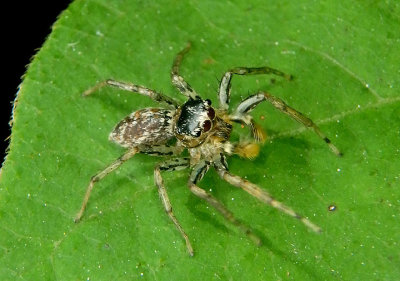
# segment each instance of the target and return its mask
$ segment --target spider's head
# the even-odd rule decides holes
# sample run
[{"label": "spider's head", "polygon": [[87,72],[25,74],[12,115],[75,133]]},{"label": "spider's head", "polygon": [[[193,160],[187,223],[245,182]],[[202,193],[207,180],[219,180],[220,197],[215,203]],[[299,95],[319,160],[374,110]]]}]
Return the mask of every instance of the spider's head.
[{"label": "spider's head", "polygon": [[215,111],[211,106],[211,101],[207,99],[208,100],[196,99],[190,99],[178,109],[176,115],[176,120],[174,130],[175,136],[187,147],[195,147],[199,145],[204,142],[206,138],[212,130],[214,124],[215,116],[216,116]]}]

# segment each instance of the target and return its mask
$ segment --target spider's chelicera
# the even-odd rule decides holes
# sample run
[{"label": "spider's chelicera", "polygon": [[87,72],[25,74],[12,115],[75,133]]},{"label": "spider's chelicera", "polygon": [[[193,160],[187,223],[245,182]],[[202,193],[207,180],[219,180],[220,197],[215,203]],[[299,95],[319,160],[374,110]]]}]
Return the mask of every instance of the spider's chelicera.
[{"label": "spider's chelicera", "polygon": [[[252,232],[251,228],[239,220],[219,201],[208,192],[197,185],[209,168],[213,167],[221,178],[231,184],[242,189],[263,202],[299,220],[312,230],[320,233],[320,228],[282,203],[273,198],[267,191],[248,181],[229,172],[226,157],[235,154],[247,158],[253,158],[257,156],[259,151],[258,143],[263,142],[265,138],[265,134],[261,127],[256,124],[249,113],[262,101],[268,101],[276,108],[306,126],[313,129],[316,134],[326,142],[334,153],[340,156],[340,152],[320,130],[314,122],[286,104],[280,99],[266,92],[261,91],[244,99],[232,112],[228,112],[229,106],[232,75],[274,74],[290,80],[291,76],[270,67],[240,67],[231,69],[223,75],[219,85],[218,96],[219,103],[217,107],[213,107],[211,101],[202,99],[179,74],[179,68],[183,58],[190,48],[189,43],[186,48],[179,52],[174,61],[171,73],[172,82],[182,94],[186,96],[187,100],[183,105],[179,105],[177,101],[160,93],[142,86],[111,80],[101,82],[84,92],[84,97],[105,86],[110,86],[147,96],[157,102],[163,103],[169,108],[145,108],[132,113],[120,122],[110,134],[110,139],[128,150],[103,170],[92,177],[88,187],[80,210],[76,216],[75,222],[80,222],[94,184],[116,169],[137,153],[141,153],[159,156],[169,156],[167,160],[160,163],[154,168],[154,176],[161,200],[167,214],[181,234],[185,241],[189,254],[193,255],[194,251],[187,235],[174,214],[161,175],[161,171],[171,171],[189,168],[190,172],[188,187],[195,195],[206,201],[218,211],[226,219],[235,225],[257,245],[261,245],[261,239]],[[250,127],[254,141],[250,141],[234,143],[229,141],[233,121]],[[189,153],[189,157],[180,156],[186,148]],[[177,139],[173,145],[169,145],[173,139]]]}]

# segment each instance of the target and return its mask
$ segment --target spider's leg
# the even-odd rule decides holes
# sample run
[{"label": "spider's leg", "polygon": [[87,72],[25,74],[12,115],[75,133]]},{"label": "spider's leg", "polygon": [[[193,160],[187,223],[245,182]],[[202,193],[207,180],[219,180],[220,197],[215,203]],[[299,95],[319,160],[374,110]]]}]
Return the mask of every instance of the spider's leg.
[{"label": "spider's leg", "polygon": [[301,113],[293,108],[289,106],[282,100],[266,92],[260,92],[247,98],[240,103],[237,108],[232,118],[239,118],[246,119],[249,112],[253,109],[261,102],[266,100],[272,104],[275,108],[289,116],[303,125],[308,128],[312,128],[315,133],[323,140],[327,143],[331,150],[338,156],[342,156],[342,154],[339,150],[323,132],[319,128],[312,120],[305,116]]},{"label": "spider's leg", "polygon": [[251,128],[252,134],[255,140],[259,142],[263,142],[266,138],[266,134],[262,127],[255,122],[253,118],[249,113],[253,109],[261,102],[263,101],[256,98],[252,95],[241,102],[233,113],[229,115],[229,120],[246,125]]},{"label": "spider's leg", "polygon": [[235,113],[228,115],[228,119],[231,121],[245,125],[249,126],[251,129],[252,135],[256,142],[264,142],[267,137],[267,135],[263,128],[257,123],[256,123],[251,115],[247,114],[242,114],[235,112]]},{"label": "spider's leg", "polygon": [[177,54],[174,60],[173,65],[171,71],[171,80],[174,86],[183,94],[191,99],[197,99],[201,98],[198,95],[184,79],[179,73],[179,69],[184,56],[189,50],[191,48],[191,44],[192,43],[188,42],[187,46]]},{"label": "spider's leg", "polygon": [[83,96],[87,96],[98,90],[103,87],[108,86],[119,88],[119,89],[128,91],[141,94],[142,95],[150,97],[153,100],[157,102],[163,102],[176,108],[178,107],[178,103],[173,99],[169,97],[150,89],[143,86],[133,84],[124,82],[117,81],[115,80],[109,79],[98,83],[94,86],[86,90],[83,94]]},{"label": "spider's leg", "polygon": [[313,231],[318,232],[322,231],[319,227],[306,218],[297,213],[289,207],[280,202],[275,199],[266,191],[254,184],[236,175],[231,174],[227,169],[226,165],[224,165],[225,161],[223,156],[221,155],[222,160],[219,163],[218,161],[214,162],[216,170],[221,178],[231,184],[242,189],[262,202],[271,206],[289,215],[290,216],[299,220]]},{"label": "spider's leg", "polygon": [[154,174],[155,184],[157,185],[160,198],[167,214],[181,234],[185,241],[190,256],[193,256],[194,253],[193,248],[186,233],[173,213],[171,204],[167,194],[167,191],[164,185],[163,180],[161,176],[161,171],[171,171],[183,169],[189,167],[189,158],[178,158],[174,159],[168,160],[157,165],[154,170]]},{"label": "spider's leg", "polygon": [[119,167],[125,162],[134,156],[140,150],[136,147],[130,149],[115,161],[108,166],[103,170],[92,177],[89,184],[85,195],[82,204],[80,211],[78,213],[75,218],[75,222],[78,223],[81,219],[87,205],[90,195],[95,183],[99,181],[109,174],[110,173],[115,170]]},{"label": "spider's leg", "polygon": [[173,146],[167,145],[150,145],[152,146],[146,145],[141,145],[140,147],[139,145],[140,153],[145,154],[152,156],[161,156],[178,155],[183,152],[183,148],[182,146],[174,145]]},{"label": "spider's leg", "polygon": [[230,97],[231,81],[233,74],[242,75],[270,74],[281,76],[291,81],[292,76],[284,73],[276,69],[271,68],[266,66],[264,67],[237,67],[230,70],[225,73],[222,78],[220,82],[218,94],[220,106],[220,109],[224,110],[228,110],[229,106]]},{"label": "spider's leg", "polygon": [[241,220],[236,219],[232,212],[227,209],[224,205],[209,193],[196,185],[197,181],[201,180],[201,179],[207,171],[209,167],[209,163],[204,161],[194,166],[188,182],[188,185],[192,193],[204,200],[209,204],[215,208],[223,217],[237,227],[253,241],[257,246],[262,244],[261,240],[258,236],[253,233],[251,229],[240,221]]}]

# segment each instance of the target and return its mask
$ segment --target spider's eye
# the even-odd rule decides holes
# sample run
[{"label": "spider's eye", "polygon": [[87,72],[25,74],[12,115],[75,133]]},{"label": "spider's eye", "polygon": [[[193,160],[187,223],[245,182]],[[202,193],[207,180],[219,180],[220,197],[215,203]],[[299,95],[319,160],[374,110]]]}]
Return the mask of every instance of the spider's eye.
[{"label": "spider's eye", "polygon": [[208,117],[212,120],[215,118],[215,113],[214,109],[210,107],[207,112]]},{"label": "spider's eye", "polygon": [[195,137],[200,137],[201,133],[200,129],[199,131],[195,132]]},{"label": "spider's eye", "polygon": [[210,99],[206,99],[205,101],[210,107],[211,103],[211,100]]},{"label": "spider's eye", "polygon": [[210,120],[206,120],[203,124],[203,131],[206,132],[210,130],[211,128],[211,122]]}]

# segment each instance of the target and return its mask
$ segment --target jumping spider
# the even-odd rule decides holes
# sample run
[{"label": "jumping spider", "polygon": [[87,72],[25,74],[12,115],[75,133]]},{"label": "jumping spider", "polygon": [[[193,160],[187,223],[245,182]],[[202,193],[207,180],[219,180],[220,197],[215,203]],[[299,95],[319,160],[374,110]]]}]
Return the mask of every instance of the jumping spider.
[{"label": "jumping spider", "polygon": [[[265,134],[261,127],[256,124],[249,113],[261,102],[268,101],[276,108],[307,127],[312,128],[317,135],[326,142],[334,153],[340,157],[340,152],[320,130],[314,122],[296,110],[290,107],[280,99],[266,92],[261,91],[248,97],[241,102],[233,113],[228,113],[230,96],[231,80],[233,75],[275,74],[290,80],[291,76],[270,67],[237,67],[226,72],[221,79],[218,92],[219,106],[213,108],[210,100],[201,98],[190,86],[179,73],[179,69],[184,56],[191,47],[190,42],[183,50],[178,53],[173,63],[171,74],[172,84],[188,99],[183,105],[179,105],[177,101],[160,93],[142,86],[111,80],[101,82],[84,92],[83,96],[87,96],[106,85],[147,96],[157,102],[163,103],[169,108],[145,108],[132,113],[120,122],[110,134],[109,139],[128,150],[114,162],[92,177],[83,200],[81,208],[75,219],[75,223],[80,221],[88,202],[94,184],[119,167],[137,153],[141,153],[158,156],[176,156],[156,165],[154,175],[160,198],[167,214],[181,234],[186,243],[188,252],[192,256],[194,251],[187,235],[175,216],[161,176],[161,171],[171,171],[190,168],[191,172],[188,181],[188,187],[192,193],[208,202],[212,206],[226,219],[236,226],[257,245],[261,245],[261,239],[252,232],[250,228],[239,220],[219,201],[208,192],[197,185],[211,165],[221,178],[231,184],[242,189],[263,202],[299,220],[313,231],[320,232],[320,228],[282,203],[274,199],[267,191],[248,181],[229,172],[226,157],[235,154],[248,158],[255,158],[260,150],[257,143],[265,141]],[[254,141],[233,143],[229,141],[233,121],[250,127]],[[189,157],[178,156],[186,149],[189,153]],[[173,145],[166,144],[175,138],[177,142]]]}]

